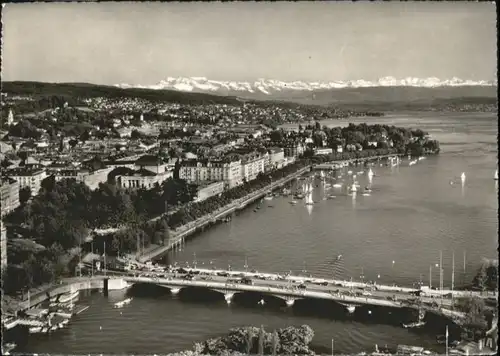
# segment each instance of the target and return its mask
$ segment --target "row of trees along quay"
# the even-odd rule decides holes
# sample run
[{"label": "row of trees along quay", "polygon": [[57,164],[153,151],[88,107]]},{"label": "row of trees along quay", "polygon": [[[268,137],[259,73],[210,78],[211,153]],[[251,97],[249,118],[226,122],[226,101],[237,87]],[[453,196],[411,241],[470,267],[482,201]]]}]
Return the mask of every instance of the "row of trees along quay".
[{"label": "row of trees along quay", "polygon": [[[125,190],[115,184],[114,177],[119,174],[118,168],[109,174],[108,180],[93,191],[83,184],[70,179],[57,182],[52,176],[44,180],[39,194],[30,199],[22,198],[23,204],[4,218],[9,231],[8,266],[3,270],[5,291],[10,293],[53,281],[74,274],[82,254],[92,251],[102,254],[106,244],[106,254],[110,256],[138,252],[141,246],[163,245],[169,240],[171,231],[213,212],[235,200],[240,199],[267,186],[271,183],[316,163],[380,156],[395,153],[408,154],[439,153],[439,142],[429,139],[426,132],[384,125],[350,125],[343,128],[330,128],[318,124],[306,126],[298,132],[285,133],[279,130],[271,133],[272,144],[284,144],[288,141],[302,138],[308,129],[313,132],[312,136],[317,146],[341,144],[347,149],[343,152],[322,156],[314,156],[312,149],[315,145],[308,144],[308,149],[303,156],[294,163],[281,169],[259,175],[256,179],[201,202],[193,202],[197,187],[179,179],[178,175],[151,189]],[[94,229],[113,228],[124,227],[112,233],[102,236],[93,236],[93,242],[85,243],[91,236]],[[367,144],[373,139],[378,140],[381,147],[374,148]],[[387,147],[384,143],[392,142],[393,147]],[[319,143],[318,137],[327,138]],[[366,149],[358,150],[360,145]]]}]

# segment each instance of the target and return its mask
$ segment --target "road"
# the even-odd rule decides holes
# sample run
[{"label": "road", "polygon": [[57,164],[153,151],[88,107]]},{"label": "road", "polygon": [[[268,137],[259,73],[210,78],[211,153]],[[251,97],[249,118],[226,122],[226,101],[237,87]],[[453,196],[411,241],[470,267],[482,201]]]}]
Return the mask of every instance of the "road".
[{"label": "road", "polygon": [[417,297],[408,293],[407,289],[386,290],[367,285],[364,287],[356,286],[347,282],[328,283],[328,285],[323,285],[306,282],[306,289],[299,289],[299,283],[289,280],[272,280],[252,279],[253,285],[230,283],[236,277],[232,276],[227,277],[214,275],[198,275],[193,281],[184,279],[177,273],[162,273],[156,274],[144,272],[139,273],[128,273],[129,278],[125,277],[126,281],[169,285],[173,287],[185,287],[189,286],[234,291],[252,291],[267,294],[295,296],[299,298],[307,297],[325,299],[331,299],[346,303],[382,305],[396,307],[418,307],[419,302],[425,304],[430,308],[434,302],[434,310],[439,306],[450,309],[454,301],[450,298],[439,299],[429,296]]}]

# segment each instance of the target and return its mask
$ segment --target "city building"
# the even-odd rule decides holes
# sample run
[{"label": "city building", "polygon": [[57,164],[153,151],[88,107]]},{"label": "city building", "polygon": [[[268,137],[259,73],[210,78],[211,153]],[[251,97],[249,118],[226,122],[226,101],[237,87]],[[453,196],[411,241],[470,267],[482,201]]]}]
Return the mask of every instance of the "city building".
[{"label": "city building", "polygon": [[77,181],[77,182],[81,182],[88,186],[89,189],[94,190],[98,188],[100,183],[104,183],[107,181],[109,173],[115,168],[112,167],[108,167],[100,169],[94,170],[92,171],[88,169],[61,169],[53,171],[53,174],[56,181],[60,181],[64,179],[73,179]]},{"label": "city building", "polygon": [[314,154],[317,155],[328,155],[333,153],[333,149],[331,148],[317,148],[314,150]]},{"label": "city building", "polygon": [[273,147],[268,150],[269,154],[268,165],[268,169],[279,169],[283,167],[285,163],[285,160],[284,149],[279,147]]},{"label": "city building", "polygon": [[0,186],[1,192],[1,215],[2,217],[18,207],[20,205],[19,198],[19,188],[20,190],[19,182],[11,178],[7,177],[1,177],[1,188]]},{"label": "city building", "polygon": [[220,160],[185,160],[181,162],[181,166],[179,172],[179,178],[183,179],[189,182],[198,184],[203,183],[217,181],[223,181],[227,190],[242,183],[241,166],[241,160],[227,157]]},{"label": "city building", "polygon": [[7,264],[7,232],[2,220],[0,220],[0,236],[1,242],[0,240],[1,258],[1,266],[3,272],[4,268]]},{"label": "city building", "polygon": [[19,190],[25,187],[29,187],[33,196],[37,195],[41,187],[41,183],[47,176],[45,169],[37,169],[17,168],[7,170],[3,173],[19,182]]},{"label": "city building", "polygon": [[146,169],[142,168],[138,170],[124,175],[120,175],[115,178],[119,186],[123,188],[140,188],[149,189],[153,188],[156,183],[161,184],[166,180],[173,176],[173,171],[165,171],[161,173],[155,173]]},{"label": "city building", "polygon": [[160,157],[153,155],[144,155],[135,161],[135,168],[139,170],[144,169],[149,171],[153,173],[160,174],[164,173],[167,169],[167,165]]},{"label": "city building", "polygon": [[256,179],[259,173],[263,173],[265,169],[264,168],[267,155],[268,154],[264,155],[256,152],[251,152],[243,155],[241,163],[241,177],[247,182]]},{"label": "city building", "polygon": [[199,202],[207,199],[213,196],[219,195],[219,194],[223,193],[225,187],[225,183],[222,181],[217,181],[219,182],[214,182],[206,184],[199,185],[198,188],[197,194],[194,200],[194,201]]}]

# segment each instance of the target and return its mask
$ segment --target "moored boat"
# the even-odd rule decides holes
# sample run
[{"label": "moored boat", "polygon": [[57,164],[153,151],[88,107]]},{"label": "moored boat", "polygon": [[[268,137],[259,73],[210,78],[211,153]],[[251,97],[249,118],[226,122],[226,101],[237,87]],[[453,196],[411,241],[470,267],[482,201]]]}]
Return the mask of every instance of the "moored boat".
[{"label": "moored boat", "polygon": [[69,303],[75,301],[79,296],[79,291],[75,291],[75,292],[66,293],[59,296],[58,301],[59,304]]},{"label": "moored boat", "polygon": [[120,308],[126,305],[130,304],[130,303],[132,300],[132,298],[128,298],[124,300],[116,303],[114,304],[114,308]]}]

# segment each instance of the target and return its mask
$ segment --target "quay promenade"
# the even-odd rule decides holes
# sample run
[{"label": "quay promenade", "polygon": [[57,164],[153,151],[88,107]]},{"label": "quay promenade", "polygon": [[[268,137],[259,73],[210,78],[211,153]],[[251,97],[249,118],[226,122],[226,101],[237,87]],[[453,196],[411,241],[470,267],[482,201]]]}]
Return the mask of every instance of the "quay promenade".
[{"label": "quay promenade", "polygon": [[231,203],[217,210],[181,227],[176,230],[171,232],[171,236],[169,240],[164,246],[160,246],[137,257],[137,260],[142,263],[149,261],[167,252],[176,246],[181,244],[185,238],[196,231],[229,215],[236,211],[244,209],[248,205],[257,200],[265,196],[270,190],[274,190],[281,187],[288,182],[301,176],[310,170],[311,166],[306,166],[295,173],[290,175],[275,182],[270,185],[265,187]]},{"label": "quay promenade", "polygon": [[313,166],[314,171],[315,170],[331,170],[338,169],[342,168],[345,164],[349,164],[359,162],[371,161],[383,159],[388,158],[394,158],[403,155],[397,154],[390,154],[392,155],[374,156],[362,158],[358,158],[347,160],[335,161],[327,163],[317,164]]}]

